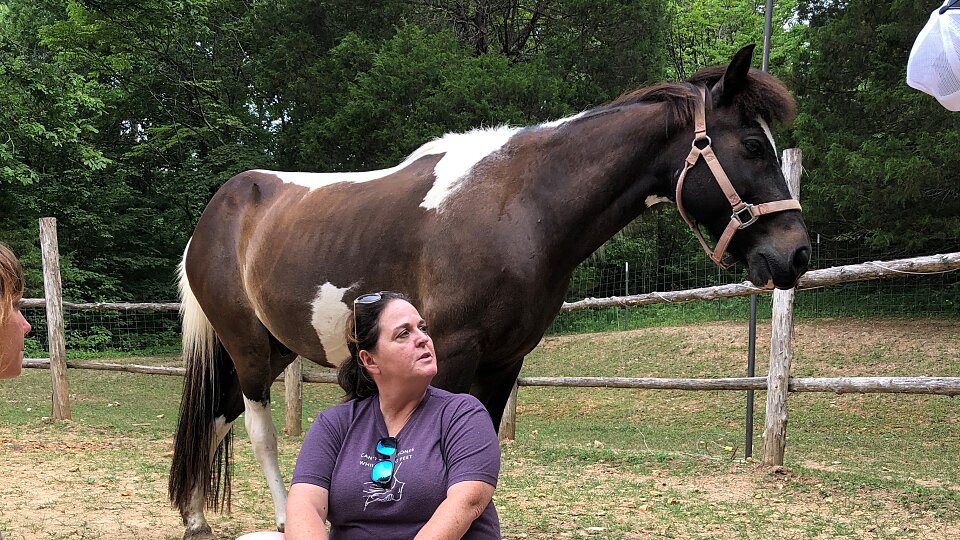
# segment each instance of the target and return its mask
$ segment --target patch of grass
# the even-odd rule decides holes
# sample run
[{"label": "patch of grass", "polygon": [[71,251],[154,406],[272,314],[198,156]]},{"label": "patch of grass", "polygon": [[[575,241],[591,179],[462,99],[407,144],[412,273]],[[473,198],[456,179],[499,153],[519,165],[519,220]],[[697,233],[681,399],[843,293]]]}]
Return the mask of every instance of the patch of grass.
[{"label": "patch of grass", "polygon": [[[743,393],[522,387],[520,391],[517,440],[503,445],[503,471],[495,498],[506,538],[632,539],[637,538],[952,538],[960,534],[959,412],[953,399],[935,396],[797,394],[790,396],[786,469],[766,469],[743,460]],[[181,387],[180,378],[80,370],[69,371],[74,422],[49,422],[49,373],[30,369],[18,380],[0,382],[0,451],[5,455],[1,471],[26,481],[0,486],[0,524],[7,538],[76,538],[82,529],[86,537],[178,538],[182,531],[179,518],[166,502],[166,479]],[[522,375],[710,377],[740,376],[743,370],[746,328],[732,323],[706,323],[698,326],[548,338],[528,357]],[[960,375],[960,322],[882,320],[800,322],[796,330],[794,373],[867,375],[908,374]],[[233,514],[208,517],[222,539],[273,526],[272,504],[241,422],[236,423]],[[340,393],[334,385],[306,385],[303,406],[304,427],[321,410],[339,401]],[[302,438],[280,436],[281,471],[290,476]],[[756,392],[755,453],[761,454],[764,392]],[[283,426],[283,386],[276,385],[273,409],[277,426]],[[142,516],[117,531],[117,514]],[[169,359],[119,359],[133,363],[167,363]],[[761,342],[757,365],[764,365],[767,352]],[[26,529],[29,519],[41,519],[39,529]]]}]

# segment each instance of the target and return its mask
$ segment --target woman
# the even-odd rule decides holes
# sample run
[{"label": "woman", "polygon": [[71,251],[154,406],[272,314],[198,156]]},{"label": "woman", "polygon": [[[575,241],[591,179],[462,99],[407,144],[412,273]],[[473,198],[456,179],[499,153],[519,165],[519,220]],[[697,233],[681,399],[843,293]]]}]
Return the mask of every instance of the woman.
[{"label": "woman", "polygon": [[[31,328],[20,312],[19,303],[24,291],[24,279],[22,267],[13,252],[4,244],[0,241],[0,380],[13,378],[20,374],[22,365],[24,338]],[[0,540],[4,539],[0,530]]]},{"label": "woman", "polygon": [[20,312],[19,303],[24,291],[24,277],[22,267],[12,251],[4,244],[0,242],[0,379],[7,379],[15,377],[21,373],[22,365],[24,338],[32,328]]},{"label": "woman", "polygon": [[346,393],[345,402],[320,413],[307,435],[296,464],[286,509],[286,540],[328,538],[325,521],[331,522],[330,539],[408,538],[429,539],[500,539],[499,520],[492,501],[500,466],[500,448],[489,415],[474,396],[451,393],[428,386],[437,371],[437,360],[427,327],[416,308],[400,293],[384,292],[360,296],[354,303],[354,312],[347,325],[348,346],[352,357],[339,368],[338,381]]}]

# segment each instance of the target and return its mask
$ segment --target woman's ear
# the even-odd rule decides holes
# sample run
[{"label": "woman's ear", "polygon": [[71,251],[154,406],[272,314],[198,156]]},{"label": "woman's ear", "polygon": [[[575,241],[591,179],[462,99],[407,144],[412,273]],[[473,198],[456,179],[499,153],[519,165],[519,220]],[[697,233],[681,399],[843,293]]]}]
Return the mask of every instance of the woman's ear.
[{"label": "woman's ear", "polygon": [[379,368],[373,355],[372,355],[366,350],[360,350],[358,356],[361,366],[366,369],[369,374],[375,373],[379,374]]}]

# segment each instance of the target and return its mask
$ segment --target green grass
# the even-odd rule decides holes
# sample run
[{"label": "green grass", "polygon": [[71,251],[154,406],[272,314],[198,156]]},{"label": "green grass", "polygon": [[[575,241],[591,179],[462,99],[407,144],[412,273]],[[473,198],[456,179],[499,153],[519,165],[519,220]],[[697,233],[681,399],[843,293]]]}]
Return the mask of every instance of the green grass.
[{"label": "green grass", "polygon": [[[503,469],[496,497],[505,538],[918,538],[953,538],[960,533],[960,412],[954,399],[935,396],[795,394],[790,397],[785,469],[768,469],[743,459],[743,393],[522,387],[519,394],[517,440],[503,445]],[[179,378],[81,370],[69,371],[73,422],[49,422],[49,374],[42,370],[28,370],[17,380],[0,382],[0,471],[22,481],[0,485],[0,528],[8,538],[177,538],[181,531],[178,517],[166,504],[165,483],[181,385]],[[522,376],[603,376],[724,377],[742,374],[746,331],[740,324],[711,323],[688,327],[548,338],[527,358]],[[876,319],[800,322],[796,330],[794,374],[808,376],[921,374],[960,375],[960,325],[957,321]],[[210,518],[221,538],[233,538],[245,531],[271,528],[272,504],[240,421],[237,427],[233,515]],[[304,426],[317,411],[336,403],[341,393],[333,385],[305,385]],[[302,438],[281,437],[281,468],[288,479]],[[755,455],[761,456],[764,392],[756,392]],[[280,385],[274,387],[276,425],[282,426],[283,393]],[[761,338],[757,371],[764,372],[766,351]],[[130,359],[134,363],[164,363],[163,359]],[[30,525],[24,525],[25,508],[31,508]],[[116,515],[138,516],[117,524]]]}]

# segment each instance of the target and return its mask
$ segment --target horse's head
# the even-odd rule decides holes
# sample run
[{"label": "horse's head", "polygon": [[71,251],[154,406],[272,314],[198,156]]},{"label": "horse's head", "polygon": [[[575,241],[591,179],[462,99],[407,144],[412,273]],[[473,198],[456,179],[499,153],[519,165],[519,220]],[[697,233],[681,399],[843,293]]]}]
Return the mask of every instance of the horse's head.
[{"label": "horse's head", "polygon": [[723,266],[731,258],[747,264],[749,279],[759,287],[791,288],[808,268],[811,250],[807,231],[797,202],[792,198],[782,171],[770,129],[771,124],[791,120],[794,112],[793,98],[782,84],[770,75],[750,68],[753,46],[748,46],[737,53],[727,68],[705,68],[688,80],[697,87],[686,128],[672,141],[670,156],[687,155],[686,160],[675,163],[681,167],[674,175],[674,191],[681,214],[699,236],[698,223],[706,228],[717,243],[717,249],[712,249],[700,238],[704,248],[715,262]]}]

